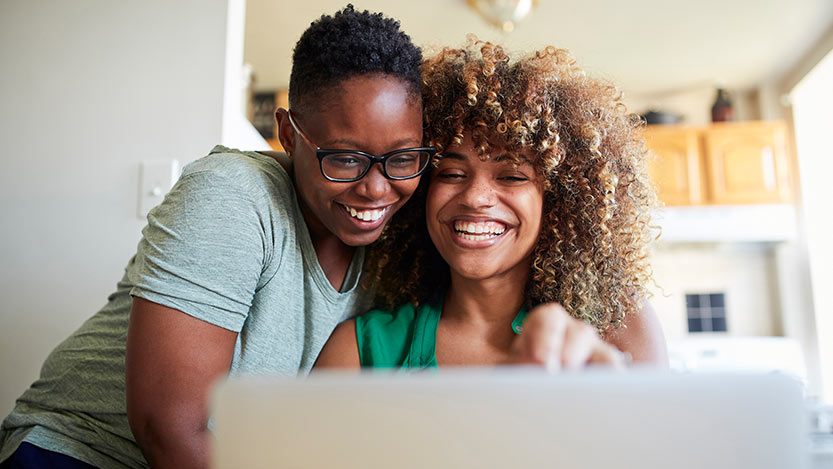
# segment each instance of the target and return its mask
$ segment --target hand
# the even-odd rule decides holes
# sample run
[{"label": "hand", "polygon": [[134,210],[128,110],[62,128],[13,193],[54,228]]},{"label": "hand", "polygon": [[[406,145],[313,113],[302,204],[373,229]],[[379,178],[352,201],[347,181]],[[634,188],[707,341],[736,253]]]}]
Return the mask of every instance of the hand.
[{"label": "hand", "polygon": [[512,345],[508,362],[512,364],[531,364],[544,366],[550,372],[565,370],[579,370],[590,364],[600,364],[610,366],[616,369],[625,369],[625,356],[617,349],[600,338],[595,328],[570,316],[560,304],[548,303],[537,306],[530,311],[524,323],[521,335],[517,336]]}]

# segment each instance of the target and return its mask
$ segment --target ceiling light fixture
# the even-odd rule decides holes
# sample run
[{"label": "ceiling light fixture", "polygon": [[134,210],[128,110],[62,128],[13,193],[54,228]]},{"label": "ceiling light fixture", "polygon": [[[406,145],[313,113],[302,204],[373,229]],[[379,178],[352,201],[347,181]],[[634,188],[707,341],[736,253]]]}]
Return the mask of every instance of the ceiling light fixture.
[{"label": "ceiling light fixture", "polygon": [[467,0],[468,5],[477,12],[488,22],[492,25],[506,32],[510,32],[514,30],[516,24],[528,16],[539,0]]}]

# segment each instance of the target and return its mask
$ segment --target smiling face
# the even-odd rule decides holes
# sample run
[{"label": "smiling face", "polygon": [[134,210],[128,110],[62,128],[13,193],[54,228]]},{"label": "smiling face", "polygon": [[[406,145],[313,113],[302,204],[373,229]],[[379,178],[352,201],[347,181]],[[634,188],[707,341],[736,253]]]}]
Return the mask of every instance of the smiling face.
[{"label": "smiling face", "polygon": [[526,278],[541,226],[543,203],[543,187],[532,164],[528,161],[516,166],[502,146],[492,144],[491,157],[482,162],[475,150],[470,133],[466,133],[462,145],[449,147],[433,171],[426,201],[426,218],[429,234],[438,251],[451,268],[452,274],[475,280],[493,278],[508,275]]},{"label": "smiling face", "polygon": [[[414,96],[402,81],[383,75],[352,77],[343,81],[335,89],[325,93],[320,102],[305,107],[302,113],[293,113],[297,123],[313,144],[323,149],[359,150],[379,156],[397,149],[422,146],[422,107],[419,97]],[[295,181],[305,219],[314,239],[333,236],[350,246],[367,245],[376,240],[391,217],[410,197],[418,185],[419,178],[395,181],[385,178],[380,164],[374,164],[364,178],[354,182],[331,182],[322,175],[314,147],[291,129],[287,116],[279,117],[282,133],[293,133],[291,149]]]}]

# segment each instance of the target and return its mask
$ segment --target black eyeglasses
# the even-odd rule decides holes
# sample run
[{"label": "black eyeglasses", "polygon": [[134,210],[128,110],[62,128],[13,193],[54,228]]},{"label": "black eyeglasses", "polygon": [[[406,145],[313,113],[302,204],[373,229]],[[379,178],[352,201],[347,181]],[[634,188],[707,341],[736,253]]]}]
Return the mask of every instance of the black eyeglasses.
[{"label": "black eyeglasses", "polygon": [[374,163],[381,163],[384,176],[392,180],[402,180],[409,179],[419,176],[426,168],[431,158],[438,151],[433,147],[419,147],[400,149],[378,156],[357,150],[338,150],[322,149],[315,145],[296,123],[291,110],[288,113],[289,121],[293,128],[315,151],[320,164],[321,173],[326,179],[336,182],[353,182],[361,179],[367,174]]}]

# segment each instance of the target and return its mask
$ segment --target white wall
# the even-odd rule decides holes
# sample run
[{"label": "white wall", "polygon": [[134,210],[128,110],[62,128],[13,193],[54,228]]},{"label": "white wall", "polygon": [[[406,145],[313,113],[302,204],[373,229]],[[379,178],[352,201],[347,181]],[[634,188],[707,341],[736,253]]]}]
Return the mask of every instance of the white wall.
[{"label": "white wall", "polygon": [[685,294],[725,292],[728,336],[769,336],[782,334],[774,251],[769,243],[656,243],[650,256],[656,285],[651,290],[654,295],[650,301],[658,313],[666,338],[673,341],[686,338],[688,334]]},{"label": "white wall", "polygon": [[830,110],[833,105],[833,50],[806,75],[792,92],[797,151],[802,187],[803,216],[813,296],[824,400],[833,403],[833,314],[833,303],[829,290],[833,282],[833,247],[830,234],[833,229],[833,222],[830,217],[831,209],[829,200],[830,176],[833,171],[833,151],[830,147],[829,134],[833,121]]},{"label": "white wall", "polygon": [[0,281],[0,417],[9,412],[16,397],[37,377],[40,365],[51,349],[105,303],[135,248],[143,222],[136,217],[139,161],[150,159],[178,159],[184,164],[205,154],[221,139],[228,0],[139,0],[121,1],[99,0],[4,0],[0,5],[0,103],[2,114],[0,129]]},{"label": "white wall", "polygon": [[[787,329],[791,329],[794,336],[802,338],[802,343],[808,356],[808,370],[811,382],[817,383],[814,394],[823,397],[828,403],[833,401],[833,349],[830,345],[833,337],[833,324],[830,320],[830,301],[826,299],[829,282],[819,282],[817,278],[831,275],[817,272],[820,266],[823,271],[830,264],[828,198],[825,168],[830,166],[829,145],[824,141],[830,130],[830,77],[824,77],[807,80],[823,61],[827,61],[833,51],[833,23],[809,49],[802,52],[792,67],[783,73],[770,77],[764,81],[758,90],[761,113],[763,119],[783,119],[793,123],[797,158],[793,165],[794,180],[800,181],[800,191],[796,194],[799,218],[798,243],[778,255],[785,260],[780,277],[788,282],[781,282],[787,295],[782,300]],[[819,221],[827,221],[828,228],[820,228]],[[814,109],[821,110],[820,117],[814,116]]]},{"label": "white wall", "polygon": [[[661,92],[652,94],[626,94],[624,101],[629,111],[642,114],[650,110],[667,112],[679,115],[683,118],[682,123],[692,125],[705,125],[711,123],[711,108],[716,98],[717,92],[717,84],[712,83],[693,86],[688,88]],[[733,106],[733,119],[737,121],[761,119],[756,104],[752,101],[750,92],[742,90],[727,90],[730,94],[730,100]]]}]

